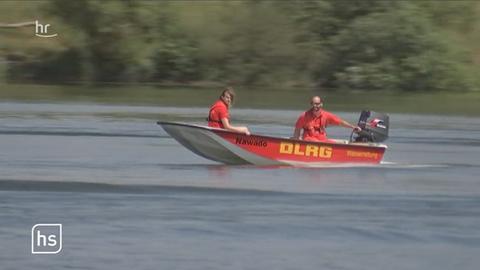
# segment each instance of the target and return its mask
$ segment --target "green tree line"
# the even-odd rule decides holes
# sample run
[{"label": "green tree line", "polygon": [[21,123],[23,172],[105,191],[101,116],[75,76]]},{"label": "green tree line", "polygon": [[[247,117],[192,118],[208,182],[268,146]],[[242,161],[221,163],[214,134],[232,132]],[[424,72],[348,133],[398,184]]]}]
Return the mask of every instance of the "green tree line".
[{"label": "green tree line", "polygon": [[480,89],[480,81],[476,75],[479,70],[480,3],[473,1],[375,1],[371,0],[267,1],[152,1],[50,0],[36,4],[46,18],[53,18],[60,34],[51,46],[28,49],[5,45],[0,48],[4,58],[3,80],[21,82],[77,83],[126,82],[173,82],[178,83],[215,82],[288,88],[302,86],[335,89],[425,91],[472,91]]}]

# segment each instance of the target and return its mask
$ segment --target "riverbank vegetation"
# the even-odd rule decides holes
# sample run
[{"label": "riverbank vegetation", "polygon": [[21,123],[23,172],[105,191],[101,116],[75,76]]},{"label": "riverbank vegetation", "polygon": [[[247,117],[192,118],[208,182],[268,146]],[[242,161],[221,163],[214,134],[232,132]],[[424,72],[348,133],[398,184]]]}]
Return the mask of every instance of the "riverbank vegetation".
[{"label": "riverbank vegetation", "polygon": [[185,85],[206,82],[248,86],[293,89],[300,87],[316,89],[383,91],[436,91],[459,92],[478,91],[480,87],[478,75],[480,68],[480,3],[476,1],[384,1],[362,0],[338,1],[331,0],[309,1],[120,1],[80,0],[73,1],[51,0],[47,1],[8,1],[0,3],[1,24],[36,20],[49,25],[59,35],[54,38],[40,38],[33,35],[34,28],[0,28],[0,80],[11,83],[93,84],[112,83],[172,83]]},{"label": "riverbank vegetation", "polygon": [[[77,85],[50,85],[9,84],[0,86],[0,101],[5,102],[34,102],[67,104],[72,103],[96,103],[118,105],[128,105],[174,107],[196,107],[208,109],[212,102],[218,97],[219,89],[214,87],[201,87],[181,86],[159,87],[155,85],[104,85],[100,87]],[[358,112],[364,109],[392,113],[430,114],[443,115],[459,115],[475,117],[480,116],[480,92],[396,92],[374,91],[320,91],[325,103],[325,109],[338,112]],[[301,111],[306,109],[312,94],[312,89],[304,88],[287,89],[239,86],[237,89],[238,95],[234,109],[238,108],[296,110]]]}]

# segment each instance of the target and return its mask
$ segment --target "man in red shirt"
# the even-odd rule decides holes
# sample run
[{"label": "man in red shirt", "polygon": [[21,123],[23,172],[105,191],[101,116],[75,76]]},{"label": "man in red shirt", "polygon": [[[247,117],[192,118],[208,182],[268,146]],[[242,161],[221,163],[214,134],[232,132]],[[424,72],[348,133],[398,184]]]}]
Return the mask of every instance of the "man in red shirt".
[{"label": "man in red shirt", "polygon": [[212,105],[209,112],[208,121],[208,126],[210,127],[226,129],[227,130],[245,134],[250,136],[250,133],[247,127],[240,126],[238,127],[231,125],[229,121],[229,109],[232,105],[235,97],[235,93],[232,87],[228,87],[223,90],[221,95],[217,101]]},{"label": "man in red shirt", "polygon": [[300,139],[301,132],[303,129],[303,134],[302,139],[308,141],[314,141],[333,142],[333,140],[328,139],[326,132],[326,127],[332,125],[342,126],[354,129],[355,133],[361,131],[361,128],[353,125],[344,120],[337,116],[329,112],[322,109],[323,105],[320,96],[314,96],[311,100],[312,109],[308,110],[301,114],[296,123],[293,138],[296,139]]}]

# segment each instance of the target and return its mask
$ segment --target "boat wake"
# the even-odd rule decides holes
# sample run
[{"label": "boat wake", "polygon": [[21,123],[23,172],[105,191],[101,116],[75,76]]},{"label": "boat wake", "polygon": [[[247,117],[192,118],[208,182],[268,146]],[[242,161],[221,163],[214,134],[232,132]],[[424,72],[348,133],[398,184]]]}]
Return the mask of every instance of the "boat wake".
[{"label": "boat wake", "polygon": [[140,194],[165,194],[172,195],[176,193],[206,193],[210,194],[215,193],[223,194],[227,192],[237,194],[277,194],[296,193],[294,192],[271,190],[265,190],[243,187],[225,187],[207,186],[159,184],[160,185],[136,184],[119,184],[92,182],[58,181],[26,180],[0,180],[0,191],[39,192],[69,192],[92,193],[117,193]]},{"label": "boat wake", "polygon": [[382,161],[379,166],[379,167],[397,169],[406,169],[425,168],[445,168],[452,167],[452,165],[446,164],[421,164],[401,163],[385,161]]}]

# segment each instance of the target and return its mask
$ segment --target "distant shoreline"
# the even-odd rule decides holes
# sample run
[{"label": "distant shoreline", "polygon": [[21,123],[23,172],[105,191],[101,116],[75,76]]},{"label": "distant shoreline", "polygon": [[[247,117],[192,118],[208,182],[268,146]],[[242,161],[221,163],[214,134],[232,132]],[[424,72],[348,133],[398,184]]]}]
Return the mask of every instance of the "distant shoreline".
[{"label": "distant shoreline", "polygon": [[[439,92],[386,92],[374,91],[370,92],[354,91],[314,91],[306,88],[272,89],[256,87],[252,88],[237,86],[238,100],[234,108],[296,109],[301,110],[308,107],[308,98],[314,94],[320,94],[325,100],[325,109],[333,111],[359,111],[363,109],[367,109],[392,113],[408,113],[450,115],[480,116],[480,92],[451,93]],[[189,107],[208,107],[217,97],[222,85],[155,85],[135,84],[94,86],[72,85],[42,85],[20,84],[0,84],[0,102],[13,101],[41,102],[94,103],[126,105],[139,105]]]}]

